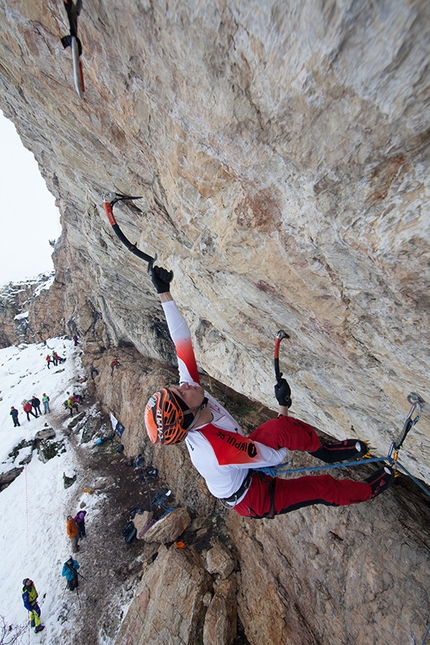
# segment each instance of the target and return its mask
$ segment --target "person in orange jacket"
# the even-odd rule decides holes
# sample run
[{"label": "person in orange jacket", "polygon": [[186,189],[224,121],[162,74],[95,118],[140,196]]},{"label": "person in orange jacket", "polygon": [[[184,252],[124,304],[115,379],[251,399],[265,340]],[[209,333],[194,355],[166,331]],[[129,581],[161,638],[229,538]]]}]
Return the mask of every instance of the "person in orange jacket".
[{"label": "person in orange jacket", "polygon": [[79,545],[78,543],[79,539],[78,535],[79,533],[78,526],[73,517],[69,515],[66,520],[66,528],[67,534],[71,541],[72,553],[76,553],[79,549]]}]

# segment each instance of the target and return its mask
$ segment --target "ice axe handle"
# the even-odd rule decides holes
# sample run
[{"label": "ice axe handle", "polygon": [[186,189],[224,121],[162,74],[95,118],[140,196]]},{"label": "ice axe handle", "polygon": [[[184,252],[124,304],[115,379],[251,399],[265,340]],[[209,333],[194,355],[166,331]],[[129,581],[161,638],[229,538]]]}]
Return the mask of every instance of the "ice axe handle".
[{"label": "ice axe handle", "polygon": [[116,221],[113,211],[113,204],[116,202],[109,202],[105,201],[103,203],[108,220],[112,227],[114,231],[123,244],[135,255],[140,258],[149,263],[153,263],[155,261],[156,257],[155,258],[138,249],[136,246],[129,241],[121,230],[119,226]]},{"label": "ice axe handle", "polygon": [[284,330],[280,330],[277,334],[275,342],[274,351],[274,364],[275,376],[278,384],[282,377],[282,373],[280,372],[279,363],[279,350],[281,341],[286,338],[289,338],[289,336]]}]

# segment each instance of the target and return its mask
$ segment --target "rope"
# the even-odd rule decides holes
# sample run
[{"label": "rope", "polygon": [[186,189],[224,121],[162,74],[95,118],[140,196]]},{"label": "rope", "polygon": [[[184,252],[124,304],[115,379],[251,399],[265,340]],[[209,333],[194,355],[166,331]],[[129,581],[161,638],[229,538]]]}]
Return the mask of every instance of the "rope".
[{"label": "rope", "polygon": [[322,466],[309,467],[294,469],[287,469],[286,467],[289,462],[285,462],[276,466],[259,468],[258,470],[267,475],[275,477],[280,473],[285,474],[294,474],[304,472],[319,471],[359,465],[385,461],[392,461],[391,457],[386,457],[380,458],[376,457],[376,458],[363,459],[354,461],[329,464]]},{"label": "rope", "polygon": [[397,465],[400,469],[404,471],[405,474],[413,480],[415,484],[416,484],[430,497],[430,493],[428,489],[418,480],[401,464],[397,461]]},{"label": "rope", "polygon": [[28,548],[29,542],[29,507],[28,486],[28,468],[27,464],[24,465],[25,477],[25,493],[26,515],[26,545]]},{"label": "rope", "polygon": [[327,464],[323,466],[309,467],[294,469],[288,469],[287,467],[289,462],[285,462],[273,467],[266,467],[255,469],[269,476],[275,477],[280,474],[287,475],[307,472],[320,471],[355,466],[372,463],[384,462],[399,468],[408,476],[430,497],[430,491],[407,470],[406,468],[390,455],[384,457],[378,457],[346,462],[342,462],[331,464]]}]

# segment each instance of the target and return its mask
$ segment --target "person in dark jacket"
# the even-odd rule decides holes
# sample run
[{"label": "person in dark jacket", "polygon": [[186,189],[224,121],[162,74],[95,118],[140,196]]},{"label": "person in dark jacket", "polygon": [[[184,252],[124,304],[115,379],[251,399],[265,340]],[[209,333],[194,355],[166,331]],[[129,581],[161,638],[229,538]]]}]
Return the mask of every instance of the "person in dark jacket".
[{"label": "person in dark jacket", "polygon": [[33,409],[34,410],[36,414],[35,416],[37,417],[42,415],[42,413],[40,407],[40,399],[35,396],[37,395],[33,395],[33,397],[30,402],[31,402]]},{"label": "person in dark jacket", "polygon": [[41,611],[37,602],[38,594],[34,584],[32,580],[26,577],[23,581],[22,598],[24,606],[30,613],[30,626],[35,628],[35,634],[41,631],[45,628],[41,623],[40,614],[41,616]]},{"label": "person in dark jacket", "polygon": [[18,410],[13,406],[11,406],[10,416],[11,414],[13,422],[14,423],[14,427],[20,426],[20,424],[18,418]]},{"label": "person in dark jacket", "polygon": [[94,375],[99,375],[99,372],[95,367],[92,362],[91,362],[89,366],[90,374],[93,381],[94,379]]},{"label": "person in dark jacket", "polygon": [[34,414],[32,404],[28,401],[27,400],[23,406],[23,409],[27,416],[27,420],[30,421],[30,414],[36,418],[37,418],[37,415]]},{"label": "person in dark jacket", "polygon": [[62,576],[66,577],[68,590],[72,591],[78,587],[78,574],[77,570],[78,570],[80,566],[78,562],[71,557],[70,556],[69,560],[64,563],[62,570]]},{"label": "person in dark jacket", "polygon": [[75,515],[74,519],[78,527],[78,537],[79,539],[85,537],[86,537],[85,522],[85,518],[86,512],[85,510],[81,510]]}]

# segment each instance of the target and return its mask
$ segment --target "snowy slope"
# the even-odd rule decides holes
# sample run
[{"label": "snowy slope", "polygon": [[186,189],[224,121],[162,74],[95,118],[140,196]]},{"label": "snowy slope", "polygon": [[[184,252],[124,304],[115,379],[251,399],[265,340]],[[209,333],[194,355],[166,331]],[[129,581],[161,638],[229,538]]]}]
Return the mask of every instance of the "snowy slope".
[{"label": "snowy slope", "polygon": [[[61,577],[62,564],[70,555],[69,539],[64,528],[67,514],[75,515],[79,509],[75,502],[71,503],[73,487],[65,490],[63,483],[63,473],[70,477],[74,474],[75,466],[74,454],[65,441],[67,451],[42,464],[35,450],[30,462],[16,480],[0,493],[0,608],[0,612],[9,624],[26,623],[27,613],[23,606],[21,596],[22,582],[25,577],[32,578],[38,590],[43,622],[47,628],[38,636],[27,630],[23,642],[60,643],[62,627],[57,618],[65,588],[65,579]],[[80,349],[74,347],[72,341],[57,338],[48,340],[46,344],[15,346],[0,350],[0,472],[3,473],[19,465],[20,461],[30,453],[30,448],[21,449],[15,462],[7,455],[22,439],[29,440],[48,423],[56,432],[56,441],[63,439],[63,431],[71,419],[62,404],[68,392],[72,393],[78,379],[85,376],[80,359]],[[28,422],[22,407],[22,401],[35,395],[40,399],[45,391],[50,398],[51,413]],[[47,370],[45,356],[53,350],[67,359],[65,363]],[[20,427],[14,427],[10,412],[11,405],[19,410]],[[90,508],[93,502],[92,496],[82,492],[81,500]]]}]

